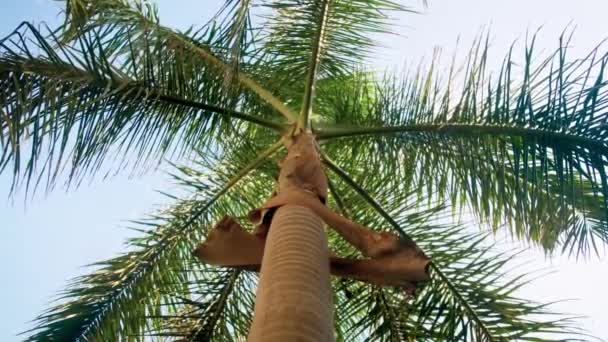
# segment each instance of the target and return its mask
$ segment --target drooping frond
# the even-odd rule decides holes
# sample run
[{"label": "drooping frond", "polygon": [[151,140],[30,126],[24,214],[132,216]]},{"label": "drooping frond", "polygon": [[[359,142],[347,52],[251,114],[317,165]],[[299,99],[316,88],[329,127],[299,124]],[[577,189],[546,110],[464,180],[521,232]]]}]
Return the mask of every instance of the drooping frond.
[{"label": "drooping frond", "polygon": [[282,126],[258,115],[248,114],[238,111],[238,107],[256,110],[256,106],[244,98],[240,105],[232,98],[226,97],[222,89],[223,79],[198,67],[190,70],[178,63],[179,56],[168,56],[160,44],[130,58],[146,61],[126,71],[116,66],[112,58],[111,40],[104,47],[89,36],[82,36],[72,45],[66,47],[52,37],[45,39],[37,29],[25,23],[18,30],[0,43],[0,116],[2,149],[0,153],[0,170],[12,166],[15,177],[23,175],[28,183],[39,172],[38,183],[44,175],[51,185],[60,170],[69,161],[70,178],[98,170],[109,154],[125,154],[138,162],[147,161],[153,156],[159,159],[166,152],[178,149],[182,153],[195,149],[203,150],[217,148],[226,134],[226,125],[245,123],[280,130]]},{"label": "drooping frond", "polygon": [[[91,30],[98,30],[101,36],[113,36],[115,45],[122,46],[127,45],[131,46],[137,42],[142,43],[141,37],[148,40],[154,39],[169,40],[181,35],[159,25],[159,18],[156,6],[148,1],[139,1],[107,0],[99,1],[77,0],[67,0],[66,5],[66,15],[62,33],[64,40],[70,41]],[[212,17],[211,21],[198,30],[191,28],[180,38],[194,42],[201,46],[205,46],[229,60],[226,72],[226,81],[230,83],[232,74],[238,70],[238,66],[244,54],[253,47],[253,31],[250,14],[250,10],[253,4],[251,0],[226,0],[216,14]],[[203,63],[200,56],[194,57],[190,55],[179,61],[188,69]],[[212,39],[199,40],[212,30]],[[129,63],[140,63],[139,59],[126,57]],[[178,47],[170,44],[164,47],[167,51],[174,50]],[[148,30],[152,25],[156,30]]]},{"label": "drooping frond", "polygon": [[259,203],[267,194],[267,189],[271,188],[273,180],[267,174],[265,162],[279,145],[275,145],[259,154],[258,158],[251,159],[250,155],[256,154],[245,144],[241,149],[228,155],[221,164],[217,158],[201,156],[197,159],[198,171],[182,168],[180,183],[190,186],[196,196],[182,201],[160,214],[138,224],[151,229],[142,230],[143,236],[129,240],[131,251],[118,257],[95,265],[99,268],[92,274],[77,278],[61,296],[60,303],[38,317],[36,326],[32,331],[28,341],[50,340],[65,341],[82,341],[94,338],[113,341],[121,336],[139,336],[160,327],[160,320],[148,320],[149,316],[158,317],[179,309],[174,300],[175,296],[188,298],[196,293],[187,285],[198,275],[191,272],[192,251],[198,242],[203,239],[207,229],[228,212],[236,216],[245,216],[251,208],[250,202]]},{"label": "drooping frond", "polygon": [[[507,222],[515,236],[534,241],[550,252],[560,246],[569,252],[587,254],[608,241],[607,175],[608,147],[606,126],[608,94],[605,79],[607,56],[597,48],[588,57],[570,62],[566,59],[567,43],[562,37],[560,47],[550,58],[538,61],[533,54],[533,42],[527,46],[523,65],[519,70],[511,52],[497,76],[486,70],[487,46],[479,45],[473,50],[462,87],[454,85],[454,67],[446,79],[438,76],[437,67],[433,66],[428,73],[417,73],[400,81],[392,77],[382,82],[361,73],[343,87],[328,86],[322,90],[324,117],[319,118],[318,133],[321,139],[334,141],[345,149],[343,153],[373,155],[380,172],[410,173],[409,180],[428,178],[427,189],[452,201],[455,206],[466,203],[475,209],[476,215],[497,227]],[[414,170],[406,170],[402,165],[411,165],[416,158]],[[338,138],[348,139],[339,144]]]},{"label": "drooping frond", "polygon": [[165,214],[174,216],[168,219],[159,216],[159,220],[166,220],[170,222],[146,233],[141,237],[130,240],[129,245],[138,249],[115,258],[93,265],[100,268],[91,274],[74,279],[72,283],[61,295],[61,303],[40,315],[37,319],[37,326],[26,341],[55,340],[60,341],[85,341],[95,338],[101,340],[112,340],[122,336],[132,336],[140,334],[146,327],[145,315],[158,313],[162,305],[167,305],[167,297],[158,291],[173,293],[183,293],[187,278],[185,273],[171,271],[182,268],[181,264],[188,259],[188,249],[194,247],[191,241],[202,234],[199,227],[209,225],[205,220],[195,220],[186,232],[183,228],[184,223],[191,220],[193,208],[192,203],[184,203]]},{"label": "drooping frond", "polygon": [[[398,290],[384,289],[358,283],[336,283],[337,316],[343,319],[340,329],[346,341],[377,341],[430,340],[471,341],[526,340],[541,336],[547,340],[557,339],[564,336],[572,322],[564,316],[546,317],[548,307],[515,297],[514,291],[526,283],[527,275],[512,275],[507,272],[512,259],[512,253],[499,254],[493,251],[496,247],[485,242],[486,236],[470,232],[462,225],[450,223],[449,213],[444,206],[430,203],[421,207],[418,196],[404,188],[401,179],[389,175],[369,177],[366,168],[353,168],[348,180],[336,173],[334,179],[338,190],[354,219],[379,230],[403,229],[427,253],[432,257],[431,280],[413,298]],[[380,198],[382,202],[370,203],[369,198]],[[352,188],[351,182],[358,185],[357,189]],[[391,187],[401,183],[403,188]],[[367,196],[361,196],[361,191],[365,191]],[[336,157],[345,162],[347,158]],[[569,337],[576,333],[571,331]]]}]

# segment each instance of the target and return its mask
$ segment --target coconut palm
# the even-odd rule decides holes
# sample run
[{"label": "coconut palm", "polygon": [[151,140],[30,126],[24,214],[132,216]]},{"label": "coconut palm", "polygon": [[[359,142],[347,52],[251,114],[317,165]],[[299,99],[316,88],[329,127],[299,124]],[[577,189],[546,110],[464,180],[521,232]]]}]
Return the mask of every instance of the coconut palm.
[{"label": "coconut palm", "polygon": [[[379,74],[367,68],[377,35],[390,32],[390,14],[412,8],[387,0],[226,0],[211,22],[182,32],[161,26],[155,6],[143,1],[113,0],[67,0],[65,24],[55,29],[41,29],[25,22],[0,43],[0,169],[14,174],[14,187],[51,188],[63,174],[72,185],[104,170],[113,172],[151,168],[164,159],[191,161],[185,166],[175,166],[174,178],[186,191],[167,209],[135,224],[140,236],[130,240],[127,253],[97,264],[94,273],[74,279],[56,305],[38,317],[27,341],[142,340],[235,341],[249,337],[251,341],[295,340],[296,335],[311,340],[367,341],[436,340],[523,340],[571,338],[578,331],[569,316],[551,315],[548,306],[517,297],[517,290],[534,275],[511,273],[513,253],[491,238],[499,230],[548,252],[585,256],[601,252],[608,240],[606,164],[608,160],[605,68],[608,57],[599,47],[580,59],[567,59],[568,35],[563,35],[555,52],[542,59],[534,54],[534,39],[528,40],[521,60],[512,48],[499,71],[487,71],[487,38],[478,39],[462,69],[455,65],[442,72],[434,59],[428,68],[401,75]],[[216,241],[227,242],[213,250],[215,259],[204,252]],[[422,272],[420,277],[402,270],[410,267]],[[334,227],[325,233],[323,222]],[[387,250],[377,244],[391,242]]]}]

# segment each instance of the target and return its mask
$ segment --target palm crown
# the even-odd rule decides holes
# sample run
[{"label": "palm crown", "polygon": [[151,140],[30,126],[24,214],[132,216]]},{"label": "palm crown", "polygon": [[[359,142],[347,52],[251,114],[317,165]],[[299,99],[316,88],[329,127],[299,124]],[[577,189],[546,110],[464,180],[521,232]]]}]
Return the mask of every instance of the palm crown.
[{"label": "palm crown", "polygon": [[[372,35],[389,31],[388,18],[393,11],[409,11],[408,7],[386,0],[227,0],[213,20],[199,28],[180,32],[161,26],[155,8],[146,2],[122,0],[67,0],[65,24],[58,29],[42,31],[25,22],[0,43],[0,169],[14,174],[14,186],[52,186],[60,173],[67,172],[72,183],[95,172],[115,155],[120,169],[155,164],[165,156],[194,156],[192,166],[176,168],[175,179],[192,193],[151,219],[140,222],[141,236],[128,241],[132,248],[121,256],[99,263],[96,272],[73,280],[59,304],[39,316],[28,340],[51,341],[137,339],[147,336],[185,340],[233,340],[246,337],[252,317],[257,275],[251,271],[210,267],[194,259],[190,253],[219,218],[229,213],[247,228],[246,214],[272,193],[278,171],[277,161],[285,154],[281,138],[297,131],[312,131],[317,138],[329,182],[328,207],[375,230],[395,231],[412,239],[433,259],[429,281],[413,298],[398,290],[351,280],[332,280],[337,340],[507,340],[561,337],[575,329],[566,316],[548,316],[546,306],[515,297],[514,291],[527,282],[526,276],[506,273],[511,256],[487,241],[487,234],[453,222],[451,212],[470,211],[484,227],[506,230],[516,237],[550,251],[584,255],[599,252],[608,240],[606,164],[608,159],[605,67],[608,57],[598,49],[581,59],[567,59],[568,37],[562,36],[558,49],[544,60],[534,56],[534,39],[526,45],[523,62],[517,63],[511,50],[498,72],[486,72],[487,40],[482,39],[474,46],[458,83],[454,66],[444,75],[434,67],[401,76],[382,75],[366,70],[362,63],[373,47]],[[341,255],[357,255],[357,251],[330,231],[330,249]]]}]

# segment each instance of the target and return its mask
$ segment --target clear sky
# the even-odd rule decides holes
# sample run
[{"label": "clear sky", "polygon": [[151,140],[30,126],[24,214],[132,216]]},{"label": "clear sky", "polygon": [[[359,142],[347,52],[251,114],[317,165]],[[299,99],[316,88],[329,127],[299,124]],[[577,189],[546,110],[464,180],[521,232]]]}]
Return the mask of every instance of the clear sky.
[{"label": "clear sky", "polygon": [[[1,284],[0,299],[4,309],[0,311],[0,341],[17,341],[15,334],[29,328],[28,322],[41,312],[70,279],[88,271],[81,266],[114,256],[122,250],[125,237],[131,234],[125,227],[128,220],[141,218],[167,200],[155,190],[174,191],[161,170],[131,179],[124,173],[105,181],[98,180],[66,192],[60,187],[46,196],[40,194],[26,201],[21,193],[7,199],[10,180],[9,175],[0,175],[0,233],[2,244],[0,250]],[[429,0],[430,4],[424,15],[403,17],[399,22],[399,35],[382,41],[388,48],[380,52],[376,66],[381,69],[389,66],[400,67],[407,63],[415,63],[431,55],[434,47],[443,47],[446,54],[451,54],[458,38],[463,51],[482,27],[491,26],[492,56],[497,60],[505,55],[514,39],[524,39],[527,32],[543,26],[538,42],[539,49],[549,51],[556,47],[558,35],[570,23],[577,28],[570,56],[581,57],[603,39],[608,37],[608,23],[604,20],[608,9],[608,0]],[[577,299],[556,305],[557,310],[584,316],[580,324],[594,335],[608,340],[608,296],[605,289],[608,282],[608,258],[576,262],[564,257],[545,260],[543,255],[533,251],[525,254],[519,270],[551,269],[555,272],[536,281],[522,291],[520,295],[539,301],[549,301],[566,298]],[[8,35],[21,21],[47,22],[52,25],[59,22],[59,3],[51,0],[0,0],[0,36]],[[180,28],[196,23],[203,23],[217,8],[219,0],[159,0],[162,23]]]}]

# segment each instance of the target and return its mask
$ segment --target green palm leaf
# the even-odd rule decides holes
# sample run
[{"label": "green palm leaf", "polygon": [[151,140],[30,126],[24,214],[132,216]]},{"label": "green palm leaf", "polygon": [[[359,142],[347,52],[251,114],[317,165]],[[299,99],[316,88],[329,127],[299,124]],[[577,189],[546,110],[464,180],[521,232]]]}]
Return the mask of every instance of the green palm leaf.
[{"label": "green palm leaf", "polygon": [[387,33],[390,11],[412,11],[405,7],[388,0],[361,1],[323,0],[281,0],[279,1],[269,1],[267,6],[274,11],[266,24],[268,32],[268,40],[264,48],[277,57],[273,65],[294,79],[310,81],[306,76],[313,69],[317,68],[320,77],[349,74],[352,66],[359,63],[371,50],[374,45],[371,35],[375,33]]},{"label": "green palm leaf", "polygon": [[[181,308],[178,312],[171,314],[165,314],[159,317],[151,317],[151,319],[161,319],[166,321],[157,329],[145,334],[146,337],[171,338],[176,341],[232,341],[236,338],[246,336],[253,315],[254,295],[252,290],[257,284],[257,276],[249,272],[222,270],[216,273],[206,269],[198,279],[192,281],[190,285],[193,289],[193,299],[181,298],[176,298],[176,302],[180,303]],[[200,293],[200,288],[205,288],[204,293]]]},{"label": "green palm leaf", "polygon": [[[350,320],[340,320],[346,341],[372,340],[389,341],[414,339],[480,341],[511,340],[525,340],[537,334],[543,334],[545,340],[560,339],[566,330],[575,335],[576,331],[570,330],[571,319],[566,316],[558,316],[554,319],[534,320],[530,318],[549,313],[545,305],[537,304],[515,297],[513,293],[528,282],[531,275],[512,276],[504,270],[509,268],[514,254],[509,252],[498,254],[493,251],[496,246],[486,242],[487,236],[469,231],[462,225],[444,223],[449,221],[449,213],[443,205],[430,206],[427,210],[420,208],[416,194],[403,190],[397,191],[385,185],[395,182],[391,176],[369,178],[365,169],[355,170],[355,176],[348,175],[338,166],[327,159],[328,167],[337,175],[336,190],[345,196],[342,203],[349,203],[348,209],[357,221],[378,229],[397,229],[405,232],[424,250],[431,254],[433,260],[431,280],[414,299],[397,290],[384,289],[362,284],[347,285],[349,294],[345,294],[340,285],[336,288],[338,317],[350,317]],[[384,199],[381,205],[373,197]]]},{"label": "green palm leaf", "polygon": [[[0,105],[3,149],[0,155],[0,167],[6,168],[11,162],[15,176],[24,174],[28,183],[38,170],[52,184],[62,165],[71,156],[70,179],[98,169],[109,153],[136,154],[136,164],[179,148],[182,154],[194,147],[201,149],[217,148],[219,134],[232,120],[281,131],[282,126],[261,116],[243,113],[235,109],[234,97],[228,98],[223,90],[223,80],[202,70],[186,70],[172,58],[167,60],[167,64],[141,68],[130,74],[113,65],[109,58],[111,47],[105,48],[82,36],[74,46],[51,48],[60,44],[57,40],[43,38],[39,32],[29,24],[25,24],[13,34],[0,43]],[[239,107],[257,111],[258,107],[244,96]],[[142,59],[153,58],[163,61],[165,56],[151,52]],[[26,138],[31,146],[30,150],[23,143]],[[43,153],[49,157],[45,160],[40,157]]]},{"label": "green palm leaf", "polygon": [[[326,92],[322,106],[325,115],[317,118],[318,136],[345,148],[340,153],[378,155],[375,167],[400,174],[413,187],[417,187],[415,179],[426,179],[428,191],[435,192],[455,205],[467,203],[482,220],[488,221],[496,228],[507,223],[515,236],[538,243],[550,252],[560,247],[572,253],[586,255],[608,241],[605,174],[607,153],[606,132],[603,122],[608,118],[604,106],[606,91],[604,78],[606,57],[600,57],[599,47],[586,58],[567,63],[565,42],[550,58],[534,64],[533,42],[527,48],[522,69],[523,77],[518,78],[511,52],[507,58],[497,80],[486,69],[487,46],[477,46],[460,95],[455,98],[450,75],[446,85],[434,69],[399,80],[393,77],[380,82],[362,72],[346,81],[350,86],[339,88],[329,84],[319,92]],[[336,138],[354,138],[340,144]],[[384,158],[388,154],[394,158]]]},{"label": "green palm leaf", "polygon": [[[124,0],[105,0],[101,2],[86,0],[70,0],[67,5],[83,9],[76,11],[68,11],[64,33],[64,39],[70,40],[79,35],[91,31],[98,32],[102,37],[110,40],[112,45],[117,47],[119,55],[130,52],[133,46],[147,48],[149,36],[172,54],[180,55],[179,66],[205,68],[215,70],[216,74],[225,76],[234,72],[235,63],[239,62],[234,53],[248,51],[252,42],[249,35],[244,35],[243,30],[247,30],[247,21],[243,19],[250,4],[245,1],[237,11],[221,11],[218,16],[223,17],[232,15],[233,18],[224,20],[224,26],[218,26],[214,21],[198,30],[191,29],[182,33],[160,25],[155,8],[146,1],[132,3]],[[238,84],[256,94],[274,110],[280,112],[289,122],[295,122],[297,115],[269,90],[244,73],[246,69],[234,75]],[[141,62],[137,55],[133,59],[127,56],[126,62],[135,66]],[[206,35],[211,30],[208,41],[198,39],[201,34]],[[226,64],[225,59],[232,59],[232,64]],[[261,59],[265,56],[256,56],[256,59]]]},{"label": "green palm leaf", "polygon": [[[266,195],[266,186],[256,187],[257,191],[251,192],[251,182],[243,184],[244,177],[251,178],[250,172],[260,167],[281,146],[276,144],[262,152],[253,160],[246,160],[251,147],[243,146],[239,153],[232,156],[229,162],[218,168],[217,158],[199,158],[199,172],[186,168],[181,169],[180,176],[176,176],[181,183],[192,187],[197,191],[193,199],[182,200],[171,208],[139,224],[152,229],[142,231],[145,235],[130,240],[128,244],[134,250],[119,257],[93,265],[99,268],[92,274],[75,279],[68,289],[60,297],[61,303],[36,318],[38,323],[28,341],[48,340],[77,341],[91,339],[111,340],[123,336],[137,336],[158,325],[157,321],[148,322],[147,316],[161,316],[164,306],[177,307],[172,300],[174,296],[188,297],[191,293],[188,284],[192,276],[188,271],[192,261],[191,252],[205,234],[207,228],[228,211],[243,216],[249,211],[248,202],[258,201]],[[212,176],[205,180],[200,172],[208,171],[211,166],[216,170]],[[272,179],[258,176],[253,183],[259,185]]]},{"label": "green palm leaf", "polygon": [[[388,33],[388,13],[392,11],[412,11],[405,7],[388,0],[373,1],[311,0],[304,1],[283,0],[268,2],[267,6],[274,11],[264,26],[268,40],[261,49],[275,58],[270,62],[271,68],[280,70],[282,75],[288,75],[287,79],[277,79],[273,81],[291,85],[297,92],[303,90],[302,107],[299,123],[301,127],[308,127],[308,119],[311,115],[316,81],[319,77],[333,77],[348,73],[353,64],[359,63],[371,50],[374,45],[371,34]],[[293,84],[293,79],[305,82]]]}]

